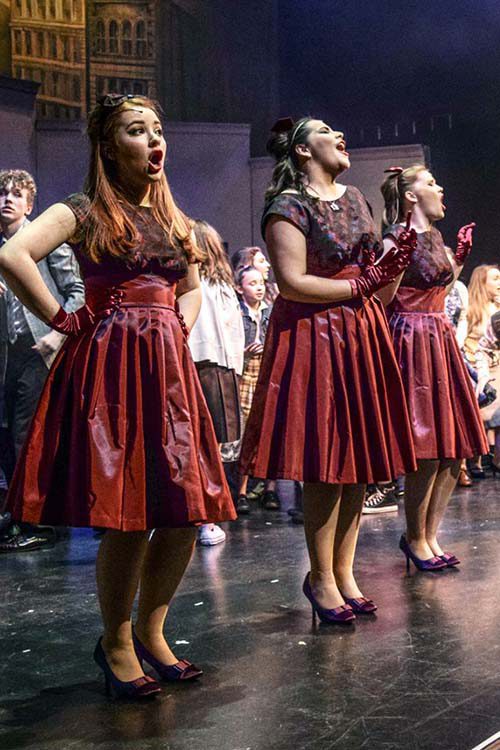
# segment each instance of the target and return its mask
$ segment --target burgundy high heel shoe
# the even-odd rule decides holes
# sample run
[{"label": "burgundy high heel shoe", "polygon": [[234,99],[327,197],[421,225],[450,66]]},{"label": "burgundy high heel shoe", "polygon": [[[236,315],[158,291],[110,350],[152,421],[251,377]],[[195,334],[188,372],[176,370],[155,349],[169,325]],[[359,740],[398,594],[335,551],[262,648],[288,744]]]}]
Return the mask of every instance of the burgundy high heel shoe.
[{"label": "burgundy high heel shoe", "polygon": [[108,697],[138,699],[150,699],[161,693],[162,689],[159,683],[152,678],[145,675],[131,681],[120,681],[113,672],[107,660],[102,644],[102,636],[96,646],[93,657],[98,666],[103,670],[105,681],[105,689]]},{"label": "burgundy high heel shoe", "polygon": [[348,598],[341,592],[342,595],[346,603],[352,608],[353,612],[357,615],[373,614],[378,608],[374,601],[366,597]]},{"label": "burgundy high heel shoe", "polygon": [[453,567],[458,565],[462,562],[453,554],[448,552],[444,552],[443,554],[438,557],[445,562],[447,567]]},{"label": "burgundy high heel shoe", "polygon": [[310,573],[308,572],[304,580],[303,587],[303,593],[311,604],[312,610],[313,624],[316,624],[316,614],[322,622],[330,624],[349,624],[356,619],[351,606],[348,604],[342,605],[333,609],[326,609],[320,606],[313,595],[310,583]]},{"label": "burgundy high heel shoe", "polygon": [[159,661],[142,643],[138,638],[134,630],[132,632],[135,651],[141,665],[144,661],[152,667],[157,673],[161,680],[168,682],[185,681],[197,679],[203,674],[203,671],[187,660],[181,660],[172,665],[166,665]]},{"label": "burgundy high heel shoe", "polygon": [[399,547],[406,557],[406,569],[408,574],[410,570],[410,560],[412,561],[417,569],[421,571],[436,571],[441,570],[446,567],[448,567],[447,563],[439,557],[436,556],[425,560],[417,557],[411,549],[404,534],[400,537]]}]

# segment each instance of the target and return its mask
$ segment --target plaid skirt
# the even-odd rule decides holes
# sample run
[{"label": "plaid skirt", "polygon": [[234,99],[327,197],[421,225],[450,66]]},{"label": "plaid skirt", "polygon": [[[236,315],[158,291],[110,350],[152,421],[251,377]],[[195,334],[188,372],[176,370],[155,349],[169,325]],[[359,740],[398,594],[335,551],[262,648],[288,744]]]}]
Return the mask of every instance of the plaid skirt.
[{"label": "plaid skirt", "polygon": [[260,354],[251,357],[245,360],[244,370],[239,382],[240,404],[243,425],[245,424],[250,412],[255,391],[262,360],[262,355]]}]

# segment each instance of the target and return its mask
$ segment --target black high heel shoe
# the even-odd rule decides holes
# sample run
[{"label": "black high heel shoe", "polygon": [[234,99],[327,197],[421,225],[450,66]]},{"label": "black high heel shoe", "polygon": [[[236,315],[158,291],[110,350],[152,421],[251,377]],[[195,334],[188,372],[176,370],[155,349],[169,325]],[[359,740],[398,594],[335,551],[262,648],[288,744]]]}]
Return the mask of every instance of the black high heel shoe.
[{"label": "black high heel shoe", "polygon": [[160,684],[152,678],[145,675],[131,681],[120,681],[113,672],[107,660],[102,644],[102,636],[96,646],[94,653],[94,660],[104,673],[106,693],[108,697],[139,699],[139,700],[150,699],[162,692]]}]

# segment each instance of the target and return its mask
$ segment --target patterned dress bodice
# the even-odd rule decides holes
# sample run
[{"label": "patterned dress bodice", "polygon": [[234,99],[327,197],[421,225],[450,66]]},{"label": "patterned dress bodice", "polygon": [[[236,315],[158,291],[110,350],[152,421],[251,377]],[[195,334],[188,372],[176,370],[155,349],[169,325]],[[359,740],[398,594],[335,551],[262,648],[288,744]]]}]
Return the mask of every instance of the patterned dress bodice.
[{"label": "patterned dress bodice", "polygon": [[368,203],[360,191],[355,187],[347,186],[345,193],[335,201],[309,199],[297,193],[282,193],[275,197],[265,210],[262,221],[263,234],[268,220],[273,215],[282,217],[296,226],[305,235],[307,252],[307,273],[323,277],[332,277],[338,275],[347,266],[363,266],[363,249],[373,251],[378,259],[382,251],[381,237],[377,231]]},{"label": "patterned dress bodice", "polygon": [[[394,300],[389,308],[389,312],[435,313],[444,313],[444,308],[448,285],[453,281],[454,274],[441,233],[435,227],[431,227],[430,231],[418,233],[416,249],[413,253],[411,262],[404,273]],[[387,228],[384,232],[384,237],[393,237],[397,239],[404,229],[403,225],[394,225]]]},{"label": "patterned dress bodice", "polygon": [[[428,289],[432,287],[447,287],[453,279],[453,271],[447,253],[442,235],[436,227],[431,227],[430,231],[417,234],[417,246],[412,256],[412,260],[402,277],[401,286],[423,289]],[[384,237],[391,236],[398,238],[404,228],[402,225],[394,225],[387,228],[384,232]]]},{"label": "patterned dress bodice", "polygon": [[126,210],[136,227],[140,238],[139,243],[124,256],[106,255],[97,263],[90,258],[82,238],[85,223],[88,219],[90,200],[84,193],[71,195],[63,201],[75,214],[77,225],[74,235],[69,241],[79,263],[82,277],[85,282],[91,280],[108,280],[114,284],[133,279],[140,275],[149,274],[163,277],[173,284],[186,275],[188,270],[187,256],[181,247],[175,247],[170,243],[164,231],[151,214],[151,207],[139,206]]}]

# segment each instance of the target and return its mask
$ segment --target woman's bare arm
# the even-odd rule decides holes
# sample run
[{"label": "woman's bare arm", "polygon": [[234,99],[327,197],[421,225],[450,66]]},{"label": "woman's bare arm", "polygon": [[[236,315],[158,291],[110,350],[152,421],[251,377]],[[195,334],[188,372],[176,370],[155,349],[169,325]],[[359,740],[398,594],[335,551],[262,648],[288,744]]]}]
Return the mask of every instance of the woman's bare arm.
[{"label": "woman's bare arm", "polygon": [[307,273],[306,256],[306,241],[302,232],[288,221],[278,216],[271,216],[266,227],[266,242],[278,286],[282,297],[291,301],[309,303],[323,303],[347,301],[352,298],[352,289],[350,283],[346,280],[338,280],[319,277]]},{"label": "woman's bare arm", "polygon": [[182,279],[178,284],[176,293],[179,309],[188,327],[191,329],[196,321],[201,307],[202,297],[198,263],[189,264],[187,276]]},{"label": "woman's bare arm", "polygon": [[46,322],[51,321],[60,308],[60,304],[49,291],[37,267],[37,262],[46,256],[72,236],[76,228],[76,219],[70,208],[63,204],[57,203],[50,207],[31,223],[20,230],[0,248],[0,271],[10,287],[23,304],[34,314]]}]

